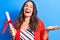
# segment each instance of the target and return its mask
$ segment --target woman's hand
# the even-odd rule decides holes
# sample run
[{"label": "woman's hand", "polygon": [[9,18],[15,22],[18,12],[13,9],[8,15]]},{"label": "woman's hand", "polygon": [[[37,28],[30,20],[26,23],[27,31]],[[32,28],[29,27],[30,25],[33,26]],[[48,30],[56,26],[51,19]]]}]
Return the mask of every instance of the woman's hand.
[{"label": "woman's hand", "polygon": [[47,30],[45,31],[56,30],[60,29],[60,27],[56,26],[49,26],[45,29]]},{"label": "woman's hand", "polygon": [[[10,27],[9,32],[12,37],[12,40],[15,40],[15,36],[17,32],[15,28],[13,28],[11,29]],[[13,33],[14,30],[14,35]]]},{"label": "woman's hand", "polygon": [[43,38],[45,39],[43,40],[47,40],[48,36],[48,32],[52,30],[56,30],[60,29],[60,27],[56,26],[48,26],[45,30]]}]

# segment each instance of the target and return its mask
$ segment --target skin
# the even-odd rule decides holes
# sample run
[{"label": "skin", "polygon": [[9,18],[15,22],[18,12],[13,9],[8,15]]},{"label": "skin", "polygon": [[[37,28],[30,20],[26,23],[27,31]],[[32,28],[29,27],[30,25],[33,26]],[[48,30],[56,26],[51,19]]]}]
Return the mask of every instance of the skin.
[{"label": "skin", "polygon": [[[33,3],[29,1],[29,2],[26,3],[24,7],[24,14],[25,18],[28,17],[30,18],[32,14],[33,10]],[[27,12],[28,12],[28,13],[27,14]]]},{"label": "skin", "polygon": [[[29,3],[28,1],[24,7],[24,11],[25,21],[22,23],[21,28],[23,30],[25,30],[29,28],[29,21],[33,11],[33,3],[29,1]],[[51,26],[47,27],[45,31],[44,35],[43,39],[44,37],[44,40],[46,40],[46,39],[48,36],[48,32],[51,30],[55,30],[60,29],[58,27],[54,26]],[[14,35],[11,28],[9,31],[12,37],[12,40],[16,39],[15,38],[16,32],[17,32],[15,28],[13,28],[13,29],[15,33]]]},{"label": "skin", "polygon": [[46,40],[47,37],[48,39],[48,35],[49,31],[58,30],[60,29],[60,27],[56,26],[49,26],[45,29],[44,38],[43,36],[44,40]]}]

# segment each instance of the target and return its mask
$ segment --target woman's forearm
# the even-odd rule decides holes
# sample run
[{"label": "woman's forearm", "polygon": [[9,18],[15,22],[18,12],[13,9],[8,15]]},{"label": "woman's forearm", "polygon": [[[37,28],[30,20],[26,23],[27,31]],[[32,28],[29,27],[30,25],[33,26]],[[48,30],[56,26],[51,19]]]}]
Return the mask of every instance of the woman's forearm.
[{"label": "woman's forearm", "polygon": [[43,37],[44,40],[48,40],[48,32],[49,31],[45,30]]}]

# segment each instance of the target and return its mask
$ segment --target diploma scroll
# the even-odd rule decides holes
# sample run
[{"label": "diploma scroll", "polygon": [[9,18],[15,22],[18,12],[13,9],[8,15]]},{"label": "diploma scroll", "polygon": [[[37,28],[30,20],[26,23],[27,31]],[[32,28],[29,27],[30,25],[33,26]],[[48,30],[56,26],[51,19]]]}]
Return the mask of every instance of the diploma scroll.
[{"label": "diploma scroll", "polygon": [[[6,15],[8,22],[12,19],[10,17],[8,11],[4,12],[6,13]],[[12,23],[8,23],[12,31],[12,34],[15,35],[14,30]],[[4,34],[6,30],[6,28],[5,26],[2,32]]]}]

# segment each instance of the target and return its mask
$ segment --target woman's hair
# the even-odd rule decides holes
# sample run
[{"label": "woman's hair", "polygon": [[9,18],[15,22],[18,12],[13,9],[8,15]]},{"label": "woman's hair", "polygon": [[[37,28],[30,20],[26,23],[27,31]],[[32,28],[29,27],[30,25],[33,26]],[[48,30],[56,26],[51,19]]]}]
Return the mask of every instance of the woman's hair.
[{"label": "woman's hair", "polygon": [[36,6],[34,2],[30,0],[29,0],[25,2],[23,6],[17,19],[14,25],[16,29],[20,27],[23,22],[25,21],[24,12],[24,7],[26,3],[30,1],[31,2],[33,3],[33,12],[31,17],[30,18],[29,24],[29,28],[34,31],[35,30],[37,29],[38,21],[37,15],[37,11]]}]

